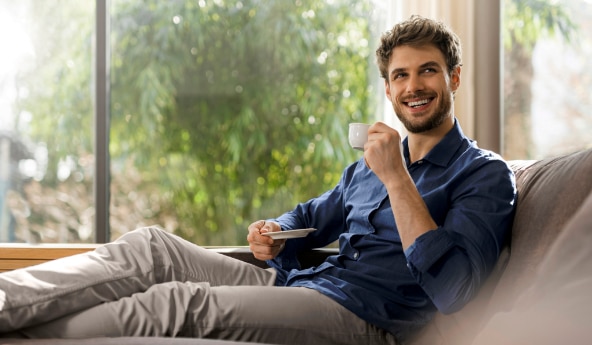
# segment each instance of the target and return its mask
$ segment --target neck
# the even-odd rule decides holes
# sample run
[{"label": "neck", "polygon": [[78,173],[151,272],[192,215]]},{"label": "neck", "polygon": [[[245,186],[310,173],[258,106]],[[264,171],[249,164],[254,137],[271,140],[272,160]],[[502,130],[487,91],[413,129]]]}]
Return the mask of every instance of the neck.
[{"label": "neck", "polygon": [[431,130],[419,133],[408,133],[408,142],[410,163],[420,160],[431,151],[454,126],[454,118],[452,115],[444,121],[440,126]]}]

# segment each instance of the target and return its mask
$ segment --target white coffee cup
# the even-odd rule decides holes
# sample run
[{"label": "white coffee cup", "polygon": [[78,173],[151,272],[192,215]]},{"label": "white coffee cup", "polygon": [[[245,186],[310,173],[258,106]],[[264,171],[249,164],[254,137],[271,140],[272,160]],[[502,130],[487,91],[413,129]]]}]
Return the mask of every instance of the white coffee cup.
[{"label": "white coffee cup", "polygon": [[364,145],[368,140],[368,130],[371,125],[363,123],[349,123],[349,133],[348,137],[350,145],[355,149],[363,151],[364,149]]}]

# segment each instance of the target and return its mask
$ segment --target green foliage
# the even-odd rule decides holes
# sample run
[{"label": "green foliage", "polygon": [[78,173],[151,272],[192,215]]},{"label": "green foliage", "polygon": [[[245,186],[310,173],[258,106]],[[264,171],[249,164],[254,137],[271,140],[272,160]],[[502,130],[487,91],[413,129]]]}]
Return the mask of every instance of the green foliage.
[{"label": "green foliage", "polygon": [[519,44],[528,51],[531,51],[540,36],[556,36],[563,37],[568,41],[572,40],[576,30],[576,26],[567,12],[564,5],[560,1],[538,0],[504,0],[504,7],[506,23],[504,23],[503,40],[506,49],[511,49],[515,44]]},{"label": "green foliage", "polygon": [[[147,222],[162,223],[163,217],[172,215],[176,218],[175,233],[202,244],[245,244],[247,225],[255,219],[273,217],[330,188],[338,181],[342,168],[360,156],[347,146],[347,123],[353,121],[369,121],[374,113],[369,75],[375,73],[369,19],[370,1],[334,1],[312,0],[278,1],[249,0],[239,1],[151,1],[113,1],[111,24],[111,154],[114,179],[132,181],[130,163],[140,175],[132,184],[119,183],[112,193],[124,195],[131,192],[147,199],[156,192],[160,204]],[[49,122],[35,128],[35,136],[44,140],[52,147],[63,146],[51,160],[70,154],[79,157],[78,149],[90,150],[90,143],[72,144],[72,131],[91,127],[92,109],[90,104],[74,106],[85,85],[90,85],[89,74],[79,71],[55,86],[55,90],[33,90],[25,107],[38,118],[47,118],[47,109],[66,107],[60,111],[72,122],[61,127]],[[92,38],[89,31],[88,41],[55,48],[90,67],[92,59],[86,50]],[[46,67],[44,83],[60,74],[60,67]]]},{"label": "green foliage", "polygon": [[180,219],[188,220],[178,229],[185,237],[210,241],[206,234],[234,230],[238,239],[244,241],[246,225],[256,219],[274,216],[327,189],[337,181],[342,168],[355,157],[346,144],[347,123],[354,117],[366,119],[369,112],[366,67],[371,56],[367,41],[367,5],[331,4],[321,1],[280,1],[268,2],[252,0],[241,2],[169,2],[129,3],[117,9],[112,20],[114,36],[113,103],[113,137],[125,138],[126,149],[113,149],[114,159],[126,159],[133,155],[149,179],[173,191],[174,206]]},{"label": "green foliage", "polygon": [[[85,152],[92,152],[93,105],[90,84],[90,73],[94,59],[92,57],[92,33],[93,3],[77,2],[71,6],[60,6],[61,13],[57,14],[55,5],[45,1],[28,2],[28,10],[32,12],[31,19],[26,25],[29,29],[33,46],[37,48],[31,66],[19,78],[17,84],[22,95],[17,106],[21,111],[31,114],[32,118],[29,136],[37,142],[45,144],[48,148],[48,165],[44,180],[45,185],[56,186],[58,182],[56,174],[58,162],[66,157],[83,157]],[[68,20],[56,20],[56,18],[68,18]]]},{"label": "green foliage", "polygon": [[504,156],[508,159],[526,159],[533,158],[532,153],[531,115],[532,99],[531,84],[534,72],[532,62],[533,49],[540,39],[554,36],[565,39],[568,43],[574,40],[577,29],[569,13],[566,1],[532,0],[505,0],[503,17],[507,21],[503,23],[504,65],[504,132]]}]

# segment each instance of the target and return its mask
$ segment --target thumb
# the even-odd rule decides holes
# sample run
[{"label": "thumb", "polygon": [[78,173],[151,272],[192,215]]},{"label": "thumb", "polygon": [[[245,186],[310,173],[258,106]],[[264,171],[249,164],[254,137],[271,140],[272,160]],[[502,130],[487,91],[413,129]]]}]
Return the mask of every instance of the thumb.
[{"label": "thumb", "polygon": [[262,222],[260,228],[260,232],[262,233],[266,233],[271,231],[271,228],[269,223],[264,220],[260,221]]}]

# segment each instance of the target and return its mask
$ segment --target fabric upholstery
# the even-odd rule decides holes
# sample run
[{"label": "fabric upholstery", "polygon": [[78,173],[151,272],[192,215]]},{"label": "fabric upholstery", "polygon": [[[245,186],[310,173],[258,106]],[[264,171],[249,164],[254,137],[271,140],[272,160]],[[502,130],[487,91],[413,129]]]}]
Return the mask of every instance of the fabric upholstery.
[{"label": "fabric upholstery", "polygon": [[592,150],[587,150],[569,155],[537,162],[529,168],[518,173],[520,182],[518,203],[512,233],[510,260],[506,269],[493,297],[492,307],[498,310],[506,310],[511,308],[518,295],[527,287],[531,285],[536,269],[548,252],[550,247],[560,234],[565,224],[569,221],[584,202],[592,190]]},{"label": "fabric upholstery", "polygon": [[515,172],[518,191],[518,201],[512,230],[511,243],[501,254],[500,259],[493,273],[476,298],[460,311],[449,315],[437,314],[434,319],[410,344],[417,345],[453,345],[472,344],[475,337],[492,315],[501,311],[511,310],[516,300],[533,282],[537,268],[564,227],[591,193],[592,187],[592,149],[584,151],[534,162],[530,161],[512,161],[510,165]]},{"label": "fabric upholstery", "polygon": [[562,344],[589,344],[592,333],[589,319],[592,306],[592,252],[592,192],[572,219],[568,223],[552,245],[536,271],[533,282],[516,300],[512,310],[495,313],[475,339],[474,344],[483,345],[506,344],[536,344],[541,345]]}]

